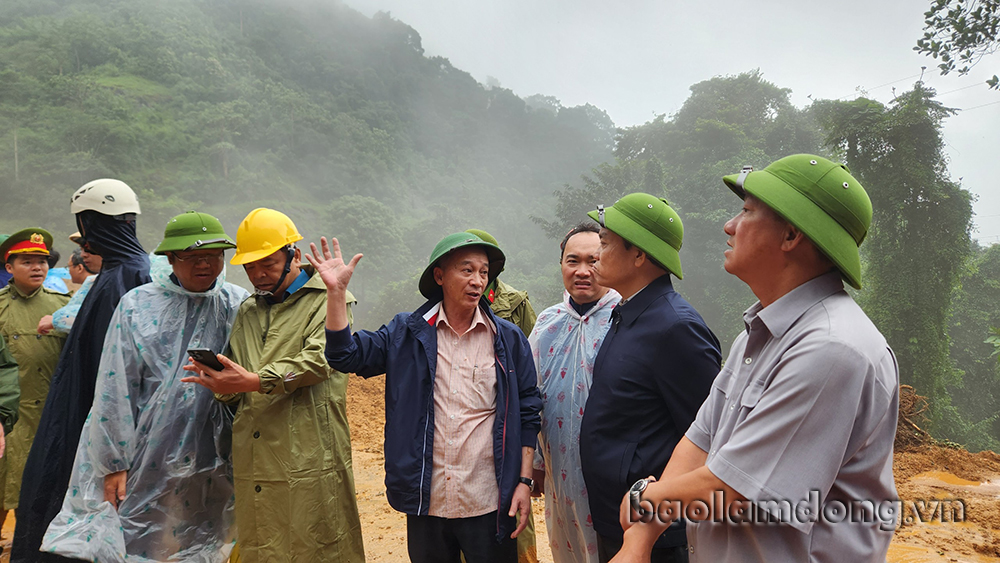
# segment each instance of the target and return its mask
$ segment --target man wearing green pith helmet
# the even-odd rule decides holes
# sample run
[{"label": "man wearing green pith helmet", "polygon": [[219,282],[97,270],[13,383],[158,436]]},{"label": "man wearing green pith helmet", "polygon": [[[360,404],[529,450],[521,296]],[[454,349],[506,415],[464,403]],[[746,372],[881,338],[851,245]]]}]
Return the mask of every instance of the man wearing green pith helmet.
[{"label": "man wearing green pith helmet", "polygon": [[663,501],[680,502],[682,507],[708,507],[697,515],[687,509],[690,561],[821,561],[884,562],[895,525],[897,495],[892,476],[892,450],[898,411],[898,367],[887,341],[844,289],[844,281],[860,290],[862,280],[859,247],[871,226],[872,206],[866,192],[845,166],[815,155],[798,154],[783,158],[758,171],[746,166],[741,173],[724,177],[724,183],[744,201],[741,211],[726,224],[725,270],[745,282],[759,300],[743,314],[746,329],[736,340],[710,394],[658,479],[640,479],[621,502],[621,521],[626,541],[615,562],[647,560],[651,543],[671,519]]},{"label": "man wearing green pith helmet", "polygon": [[215,217],[190,210],[169,220],[150,269],[151,282],[127,292],[118,303],[104,341],[92,407],[81,434],[68,487],[61,509],[47,528],[40,550],[68,559],[88,561],[196,561],[220,563],[227,559],[234,537],[230,415],[226,406],[216,401],[210,391],[181,382],[189,348],[223,349],[241,302],[249,295],[245,290],[225,281],[224,252],[236,246]]}]

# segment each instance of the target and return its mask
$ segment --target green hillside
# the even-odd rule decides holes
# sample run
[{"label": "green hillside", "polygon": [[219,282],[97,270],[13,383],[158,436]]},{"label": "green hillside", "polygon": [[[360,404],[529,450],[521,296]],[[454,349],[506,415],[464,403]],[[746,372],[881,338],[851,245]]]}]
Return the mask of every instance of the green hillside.
[{"label": "green hillside", "polygon": [[[291,8],[276,0],[239,2],[216,0],[105,0],[93,2],[50,0],[8,0],[0,4],[0,193],[4,202],[0,231],[9,231],[33,220],[63,235],[75,229],[67,206],[70,193],[88,180],[105,176],[121,178],[138,190],[144,211],[139,225],[144,243],[152,249],[168,217],[189,207],[216,213],[234,233],[239,220],[253,207],[272,206],[289,212],[310,240],[326,234],[343,237],[347,251],[367,253],[357,281],[362,321],[388,283],[408,279],[420,269],[435,241],[446,233],[476,226],[494,233],[511,255],[506,277],[551,301],[558,297],[558,280],[552,280],[557,256],[529,216],[552,207],[552,191],[612,157],[614,125],[604,112],[591,106],[565,108],[554,99],[536,95],[527,101],[502,88],[487,88],[444,58],[425,56],[417,31],[383,13],[370,19],[346,6],[325,2]],[[413,303],[415,292],[403,289],[386,306]]]}]

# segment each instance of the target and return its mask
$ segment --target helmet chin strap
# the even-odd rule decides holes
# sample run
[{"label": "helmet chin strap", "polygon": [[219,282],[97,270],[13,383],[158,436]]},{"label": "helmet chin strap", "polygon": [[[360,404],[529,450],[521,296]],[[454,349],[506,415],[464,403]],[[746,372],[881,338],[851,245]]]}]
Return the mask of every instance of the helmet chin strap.
[{"label": "helmet chin strap", "polygon": [[261,290],[255,288],[254,295],[269,297],[273,296],[282,285],[290,271],[295,252],[295,245],[288,245],[286,248],[286,262],[281,276],[274,286],[269,290]]}]

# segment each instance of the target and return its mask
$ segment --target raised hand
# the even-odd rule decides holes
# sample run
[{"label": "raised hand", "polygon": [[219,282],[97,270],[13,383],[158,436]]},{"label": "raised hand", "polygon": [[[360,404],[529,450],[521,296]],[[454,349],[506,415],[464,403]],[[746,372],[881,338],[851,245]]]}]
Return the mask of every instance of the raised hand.
[{"label": "raised hand", "polygon": [[[357,264],[364,255],[356,254],[349,263],[344,263],[339,243],[336,238],[331,238],[328,245],[326,237],[321,237],[322,255],[317,249],[315,243],[310,243],[310,248],[312,255],[306,253],[305,257],[320,275],[328,290],[332,292],[341,292],[345,291]],[[330,248],[332,244],[332,255]]]}]

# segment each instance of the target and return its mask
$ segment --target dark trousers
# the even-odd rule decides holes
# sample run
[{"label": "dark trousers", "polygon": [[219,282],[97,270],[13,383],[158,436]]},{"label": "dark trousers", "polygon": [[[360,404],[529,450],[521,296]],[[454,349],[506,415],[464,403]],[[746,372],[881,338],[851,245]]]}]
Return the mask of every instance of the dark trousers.
[{"label": "dark trousers", "polygon": [[[651,553],[650,563],[688,563],[688,553],[686,545],[666,548],[654,548]],[[623,545],[623,539],[607,537],[597,533],[598,558],[600,563],[607,563],[616,555]]]},{"label": "dark trousers", "polygon": [[463,553],[467,563],[517,563],[517,541],[506,536],[499,544],[496,539],[497,511],[485,515],[469,518],[448,519],[431,516],[419,516],[407,515],[407,536],[409,557],[412,563],[459,563]]}]

